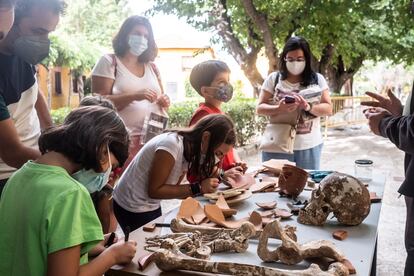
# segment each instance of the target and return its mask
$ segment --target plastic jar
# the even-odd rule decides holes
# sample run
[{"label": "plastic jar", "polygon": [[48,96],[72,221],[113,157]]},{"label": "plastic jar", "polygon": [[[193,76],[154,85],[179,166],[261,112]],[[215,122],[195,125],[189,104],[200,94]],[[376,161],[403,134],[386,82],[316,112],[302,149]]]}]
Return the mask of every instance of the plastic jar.
[{"label": "plastic jar", "polygon": [[360,160],[355,160],[355,177],[362,181],[371,181],[372,179],[373,162],[372,160],[364,159],[358,159]]}]

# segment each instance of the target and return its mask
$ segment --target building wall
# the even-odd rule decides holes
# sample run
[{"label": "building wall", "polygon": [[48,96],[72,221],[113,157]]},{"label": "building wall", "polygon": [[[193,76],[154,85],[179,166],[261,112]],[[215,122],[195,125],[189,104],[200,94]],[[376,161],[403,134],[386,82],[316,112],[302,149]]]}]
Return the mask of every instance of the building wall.
[{"label": "building wall", "polygon": [[[43,66],[39,66],[37,75],[40,89],[44,95],[51,109],[57,109],[63,107],[69,106],[74,107],[78,106],[79,102],[79,97],[77,93],[71,93],[71,97],[69,99],[69,92],[71,88],[70,80],[71,82],[70,73],[70,69],[65,67],[61,68],[53,68],[51,73]],[[55,72],[61,71],[61,92],[59,95],[56,90]],[[49,93],[47,85],[49,76],[50,76],[51,86],[51,98],[49,97]]]},{"label": "building wall", "polygon": [[168,94],[172,101],[181,101],[185,99],[185,83],[188,79],[192,68],[200,62],[215,58],[214,53],[211,48],[203,49],[193,49],[171,48],[160,48],[155,62],[160,71],[165,92]]}]

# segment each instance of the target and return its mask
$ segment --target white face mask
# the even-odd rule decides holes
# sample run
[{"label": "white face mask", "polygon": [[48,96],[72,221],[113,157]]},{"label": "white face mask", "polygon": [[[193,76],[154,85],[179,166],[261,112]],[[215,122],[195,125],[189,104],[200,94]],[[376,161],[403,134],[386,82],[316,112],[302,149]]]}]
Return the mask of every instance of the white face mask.
[{"label": "white face mask", "polygon": [[112,163],[111,165],[109,146],[108,148],[108,158],[109,166],[107,170],[105,172],[99,173],[96,172],[92,169],[87,170],[83,169],[73,174],[72,173],[72,177],[85,186],[89,192],[89,193],[93,193],[97,191],[99,191],[108,183],[112,169]]},{"label": "white face mask", "polygon": [[131,53],[136,56],[140,56],[148,47],[148,41],[144,36],[138,35],[130,35],[129,38],[128,45],[129,43],[130,51]]},{"label": "white face mask", "polygon": [[306,61],[286,61],[286,66],[288,71],[293,75],[301,75],[304,70],[306,66]]}]

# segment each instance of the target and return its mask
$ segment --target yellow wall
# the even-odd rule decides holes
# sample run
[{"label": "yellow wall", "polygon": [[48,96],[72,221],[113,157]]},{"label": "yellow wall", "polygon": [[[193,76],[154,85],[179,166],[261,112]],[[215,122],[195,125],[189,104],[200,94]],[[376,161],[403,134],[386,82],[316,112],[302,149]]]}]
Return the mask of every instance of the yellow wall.
[{"label": "yellow wall", "polygon": [[[55,68],[52,70],[61,70],[61,78],[62,94],[57,94],[55,90],[55,79],[54,72],[50,73],[51,78],[52,90],[51,97],[52,95],[51,102],[51,109],[56,109],[68,106],[68,98],[70,87],[70,72],[69,68],[62,67],[64,68]],[[47,85],[48,75],[49,73],[45,67],[39,65],[38,72],[38,78],[39,86],[41,90],[48,102],[50,102],[48,95],[48,90]],[[72,93],[70,101],[70,106],[74,107],[78,106],[79,102],[79,97],[77,93]]]}]

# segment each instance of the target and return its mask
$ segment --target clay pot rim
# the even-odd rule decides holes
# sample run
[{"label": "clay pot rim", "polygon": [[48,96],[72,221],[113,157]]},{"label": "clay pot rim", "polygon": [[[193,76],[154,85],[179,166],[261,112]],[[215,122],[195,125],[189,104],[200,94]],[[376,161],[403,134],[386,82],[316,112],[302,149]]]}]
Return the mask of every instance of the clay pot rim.
[{"label": "clay pot rim", "polygon": [[283,173],[283,169],[286,167],[287,169],[291,169],[296,171],[296,172],[304,175],[309,176],[309,173],[301,168],[291,165],[287,164],[286,164],[282,167],[282,171]]}]

